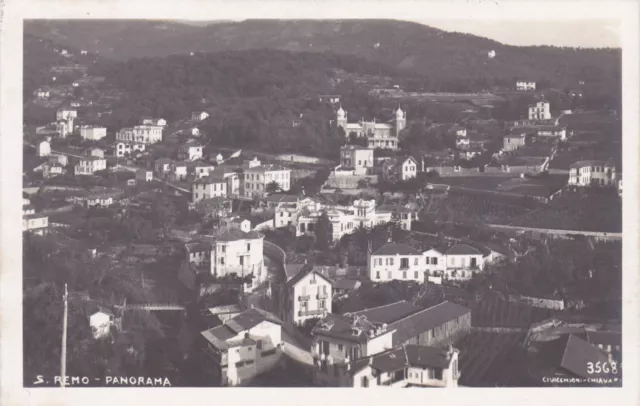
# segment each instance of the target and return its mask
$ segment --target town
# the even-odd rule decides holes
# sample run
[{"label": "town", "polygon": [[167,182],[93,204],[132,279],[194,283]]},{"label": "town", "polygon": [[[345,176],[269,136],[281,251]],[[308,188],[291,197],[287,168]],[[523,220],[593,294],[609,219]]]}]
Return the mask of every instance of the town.
[{"label": "town", "polygon": [[[68,375],[168,378],[172,386],[461,387],[537,387],[575,377],[573,386],[590,386],[597,377],[621,387],[622,195],[620,108],[597,94],[600,85],[585,72],[557,85],[539,78],[510,78],[479,89],[427,89],[421,79],[361,61],[315,54],[242,51],[238,54],[190,53],[154,60],[108,61],[95,50],[78,48],[31,34],[25,29],[25,119],[23,133],[23,232],[25,332],[25,386],[42,374],[59,375],[60,350],[65,350]],[[199,75],[223,89],[219,94],[197,90]],[[43,343],[42,336],[60,337],[63,317],[69,318],[65,348],[55,338]],[[487,63],[499,63],[501,49],[487,48],[482,56]],[[259,68],[245,67],[229,70],[231,62],[254,60]],[[223,78],[247,76],[235,90]],[[214,80],[201,71],[212,62],[221,61],[213,69]],[[286,81],[269,72],[291,68]],[[611,366],[594,371],[585,361]]]}]

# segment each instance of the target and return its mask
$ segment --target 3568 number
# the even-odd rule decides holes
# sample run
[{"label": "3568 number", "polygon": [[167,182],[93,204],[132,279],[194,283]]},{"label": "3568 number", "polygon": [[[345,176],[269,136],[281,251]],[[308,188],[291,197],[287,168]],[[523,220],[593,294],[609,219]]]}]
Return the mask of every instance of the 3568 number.
[{"label": "3568 number", "polygon": [[590,374],[610,373],[617,374],[618,372],[618,366],[616,362],[601,362],[599,361],[595,363],[591,362],[587,362],[587,373]]}]

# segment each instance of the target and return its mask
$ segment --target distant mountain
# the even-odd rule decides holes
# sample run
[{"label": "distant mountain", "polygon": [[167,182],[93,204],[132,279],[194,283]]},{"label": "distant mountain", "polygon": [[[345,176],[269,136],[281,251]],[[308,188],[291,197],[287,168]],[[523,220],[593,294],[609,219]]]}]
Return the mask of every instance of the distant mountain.
[{"label": "distant mountain", "polygon": [[[489,84],[512,84],[516,78],[524,78],[566,87],[576,85],[578,80],[601,83],[608,89],[619,88],[621,68],[621,51],[617,49],[582,49],[545,47],[515,47],[477,36],[447,32],[416,23],[392,20],[249,20],[238,22],[219,21],[204,26],[171,21],[145,20],[72,20],[33,20],[25,23],[25,33],[47,38],[62,44],[97,52],[103,56],[121,60],[137,57],[149,57],[196,52],[253,49],[276,49],[292,51],[330,52],[354,55],[427,76],[433,81],[485,81]],[[496,57],[489,60],[487,52],[494,49]]]}]

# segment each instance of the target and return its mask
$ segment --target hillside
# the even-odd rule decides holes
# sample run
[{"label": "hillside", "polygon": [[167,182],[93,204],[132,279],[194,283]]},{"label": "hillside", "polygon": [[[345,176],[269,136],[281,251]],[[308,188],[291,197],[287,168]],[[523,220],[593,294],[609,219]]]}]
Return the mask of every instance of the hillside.
[{"label": "hillside", "polygon": [[[59,43],[97,52],[101,55],[121,60],[137,57],[231,50],[264,48],[293,51],[330,52],[354,55],[428,76],[423,85],[432,90],[477,90],[490,85],[512,85],[515,78],[520,77],[548,83],[557,87],[575,86],[579,80],[598,84],[607,89],[619,88],[621,61],[621,50],[605,49],[600,50],[545,47],[517,47],[504,45],[492,40],[471,35],[447,32],[415,23],[391,20],[253,20],[210,24],[205,26],[189,25],[175,22],[135,20],[101,21],[37,21],[25,22],[25,32],[54,40]],[[496,50],[496,59],[487,59],[487,51]]]}]

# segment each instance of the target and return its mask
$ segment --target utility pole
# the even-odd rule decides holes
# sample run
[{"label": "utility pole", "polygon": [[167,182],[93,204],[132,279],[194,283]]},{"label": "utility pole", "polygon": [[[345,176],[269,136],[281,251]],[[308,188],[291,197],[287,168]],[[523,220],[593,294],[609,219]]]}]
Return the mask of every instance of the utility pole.
[{"label": "utility pole", "polygon": [[65,284],[64,301],[63,325],[62,338],[61,363],[61,386],[64,387],[66,378],[66,359],[67,337],[67,327],[68,305],[68,299],[67,284]]}]

